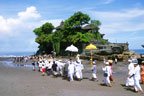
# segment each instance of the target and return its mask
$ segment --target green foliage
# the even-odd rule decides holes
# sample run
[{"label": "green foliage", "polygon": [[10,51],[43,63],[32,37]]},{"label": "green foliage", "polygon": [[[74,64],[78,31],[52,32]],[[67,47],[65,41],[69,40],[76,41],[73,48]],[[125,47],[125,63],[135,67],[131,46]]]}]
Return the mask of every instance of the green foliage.
[{"label": "green foliage", "polygon": [[53,50],[56,51],[57,54],[61,53],[60,52],[60,44],[63,37],[63,35],[62,31],[56,31],[55,33],[54,31],[52,38]]},{"label": "green foliage", "polygon": [[93,34],[91,33],[87,33],[83,34],[80,32],[78,32],[74,35],[68,37],[71,39],[72,43],[76,44],[74,43],[79,42],[85,43],[90,42],[91,38],[93,38]]},{"label": "green foliage", "polygon": [[35,28],[33,32],[36,33],[34,34],[38,36],[42,35],[42,30],[40,26],[39,28]]},{"label": "green foliage", "polygon": [[75,34],[76,31],[75,30],[80,28],[82,25],[87,24],[88,24],[89,20],[90,22],[90,18],[87,14],[83,14],[82,12],[76,12],[78,13],[74,13],[74,15],[69,18],[66,20],[65,19],[64,25],[65,31],[66,29],[65,34],[71,35]]},{"label": "green foliage", "polygon": [[41,28],[42,28],[42,32],[45,34],[51,34],[54,28],[54,26],[50,23],[46,22],[48,23],[43,24]]},{"label": "green foliage", "polygon": [[[107,40],[104,40],[101,36],[100,32],[99,31],[99,27],[101,24],[101,22],[97,20],[91,20],[91,22],[90,22],[90,17],[88,15],[81,12],[77,12],[69,18],[64,21],[62,26],[63,26],[62,28],[60,27],[54,32],[53,33],[54,27],[51,23],[48,22],[37,28],[35,28],[33,32],[34,32],[37,37],[36,37],[35,41],[39,44],[39,48],[38,52],[41,53],[45,52],[50,53],[52,51],[56,51],[57,54],[60,54],[62,51],[62,55],[64,52],[66,47],[70,45],[71,44],[75,44],[81,51],[81,53],[83,49],[82,48],[83,44],[85,44],[95,40],[99,40],[104,43]],[[82,27],[83,25],[88,24],[90,23],[91,29],[92,30],[84,30]]]},{"label": "green foliage", "polygon": [[38,28],[35,28],[33,32],[34,32],[37,37],[36,37],[35,41],[39,44],[39,48],[38,52],[42,53],[43,52],[47,52],[48,48],[48,47],[52,47],[50,46],[52,39],[52,35],[53,33],[52,32],[54,28],[54,27],[50,22],[49,24],[48,22],[44,24]]}]

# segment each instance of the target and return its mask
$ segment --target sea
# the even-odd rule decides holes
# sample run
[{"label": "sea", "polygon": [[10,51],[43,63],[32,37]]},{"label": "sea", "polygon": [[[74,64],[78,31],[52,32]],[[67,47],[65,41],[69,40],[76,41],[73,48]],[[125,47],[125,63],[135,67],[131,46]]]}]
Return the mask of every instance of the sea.
[{"label": "sea", "polygon": [[0,57],[8,57],[21,56],[28,56],[33,55],[37,52],[0,52]]},{"label": "sea", "polygon": [[144,54],[144,49],[131,49],[131,51],[133,51],[138,54]]},{"label": "sea", "polygon": [[[21,56],[28,56],[33,55],[37,52],[0,52],[0,57],[8,57]],[[144,54],[144,49],[130,49],[130,51],[133,51],[138,54]]]}]

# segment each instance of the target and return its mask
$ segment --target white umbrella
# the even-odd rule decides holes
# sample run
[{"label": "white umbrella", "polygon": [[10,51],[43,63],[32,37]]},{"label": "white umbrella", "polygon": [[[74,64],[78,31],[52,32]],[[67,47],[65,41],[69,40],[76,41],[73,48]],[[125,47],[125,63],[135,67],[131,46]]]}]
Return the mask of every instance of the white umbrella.
[{"label": "white umbrella", "polygon": [[67,51],[74,52],[78,52],[78,48],[77,47],[76,48],[73,44],[69,46],[64,50]]}]

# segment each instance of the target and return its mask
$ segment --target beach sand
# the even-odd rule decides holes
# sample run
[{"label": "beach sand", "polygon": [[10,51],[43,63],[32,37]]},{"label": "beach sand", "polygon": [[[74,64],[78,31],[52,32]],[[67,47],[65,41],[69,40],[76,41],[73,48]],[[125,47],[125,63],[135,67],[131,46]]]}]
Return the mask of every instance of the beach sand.
[{"label": "beach sand", "polygon": [[[60,77],[56,78],[54,78],[51,76],[41,76],[41,73],[37,71],[32,71],[32,67],[28,68],[23,66],[18,67],[13,65],[9,66],[11,65],[8,66],[2,62],[0,64],[0,96],[140,96],[144,96],[144,95],[139,93],[135,93],[131,90],[125,89],[127,88],[121,85],[124,84],[126,79],[127,65],[123,64],[123,62],[118,62],[118,64],[116,65],[114,65],[114,75],[115,83],[111,84],[113,85],[112,87],[108,87],[100,85],[101,84],[103,79],[101,67],[102,67],[102,63],[98,63],[98,77],[99,81],[97,82],[91,81],[88,79],[86,78],[91,78],[91,76],[90,65],[86,64],[84,64],[85,68],[83,73],[85,79],[84,79],[81,81],[76,81],[70,82],[66,80],[64,80]],[[142,85],[143,90],[144,89],[144,85]]]}]

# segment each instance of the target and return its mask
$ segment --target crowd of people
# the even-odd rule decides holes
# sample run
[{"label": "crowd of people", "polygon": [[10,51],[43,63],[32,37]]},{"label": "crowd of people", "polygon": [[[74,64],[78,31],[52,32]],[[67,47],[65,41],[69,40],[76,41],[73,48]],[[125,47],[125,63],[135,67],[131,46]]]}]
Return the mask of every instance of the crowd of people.
[{"label": "crowd of people", "polygon": [[[51,55],[45,55],[41,56],[33,56],[29,58],[32,61],[33,71],[37,71],[36,70],[38,67],[38,71],[42,73],[42,76],[49,76],[51,75],[55,77],[59,77],[60,76],[67,80],[71,82],[72,81],[76,80],[81,81],[83,78],[83,73],[84,67],[81,61],[80,56],[81,55],[77,55],[76,58],[71,58],[64,61],[60,60],[58,60]],[[139,92],[144,93],[144,92],[140,84],[140,83],[144,84],[144,62],[143,60],[141,65],[138,64],[138,60],[134,58],[131,58],[127,61],[129,62],[128,67],[128,72],[127,79],[125,85],[127,87],[133,87],[135,92]],[[117,60],[116,60],[113,62],[113,60],[108,60],[104,59],[104,66],[102,67],[103,73],[103,82],[102,84],[106,86],[112,87],[112,82],[115,82],[113,78],[113,63],[118,64],[117,63]],[[91,76],[92,76],[91,80],[94,81],[98,81],[97,72],[97,60],[94,60],[91,69]],[[23,60],[27,62],[28,57],[25,59],[20,59],[18,58],[14,60]]]},{"label": "crowd of people", "polygon": [[48,75],[47,76],[53,75],[55,77],[61,76],[65,79],[69,79],[67,80],[72,81],[75,79],[78,80],[82,80],[83,76],[82,75],[82,71],[84,68],[83,63],[82,65],[80,58],[79,60],[79,56],[78,55],[74,61],[71,57],[69,60],[64,61],[58,60],[55,58],[54,58],[50,55],[46,56],[42,56],[36,57],[32,57],[32,63],[34,72],[36,70],[36,66],[38,66],[38,70],[42,73],[42,76]]},{"label": "crowd of people", "polygon": [[132,59],[134,58],[128,60],[129,63],[128,66],[128,73],[126,82],[125,86],[130,87],[134,87],[134,91],[137,92],[141,91],[139,92],[143,93],[144,93],[144,92],[140,84],[141,82],[143,85],[144,81],[143,83],[144,79],[144,61],[140,62],[143,64],[139,65],[138,62],[138,60],[136,59]]}]

